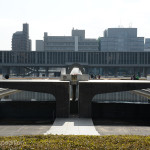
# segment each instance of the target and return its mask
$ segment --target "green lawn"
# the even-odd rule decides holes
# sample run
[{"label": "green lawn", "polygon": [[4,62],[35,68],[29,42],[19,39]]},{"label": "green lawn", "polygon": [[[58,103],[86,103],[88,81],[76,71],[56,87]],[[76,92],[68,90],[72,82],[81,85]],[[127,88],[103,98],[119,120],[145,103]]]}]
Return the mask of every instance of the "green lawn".
[{"label": "green lawn", "polygon": [[94,149],[113,149],[111,150],[120,149],[129,149],[127,150],[134,149],[141,149],[143,150],[150,149],[150,136],[76,136],[52,135],[46,136],[40,135],[38,136],[24,136],[4,137],[0,137],[0,150],[11,149],[11,150],[24,149],[46,150],[47,149],[60,149],[60,150],[64,149],[68,150],[73,149],[79,149],[83,150]]}]

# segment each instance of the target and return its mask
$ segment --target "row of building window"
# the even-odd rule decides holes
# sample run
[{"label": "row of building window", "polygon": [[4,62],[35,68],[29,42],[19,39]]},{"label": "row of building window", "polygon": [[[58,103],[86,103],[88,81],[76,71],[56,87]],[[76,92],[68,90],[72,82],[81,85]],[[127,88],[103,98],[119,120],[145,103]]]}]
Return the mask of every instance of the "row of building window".
[{"label": "row of building window", "polygon": [[16,52],[10,51],[12,52],[7,52],[1,51],[0,54],[0,63],[1,65],[6,64],[19,64],[17,63],[24,64],[57,64],[64,65],[67,63],[82,63],[99,65],[103,65],[107,64],[111,65],[128,65],[132,64],[139,65],[146,64],[144,65],[150,64],[150,52]]}]

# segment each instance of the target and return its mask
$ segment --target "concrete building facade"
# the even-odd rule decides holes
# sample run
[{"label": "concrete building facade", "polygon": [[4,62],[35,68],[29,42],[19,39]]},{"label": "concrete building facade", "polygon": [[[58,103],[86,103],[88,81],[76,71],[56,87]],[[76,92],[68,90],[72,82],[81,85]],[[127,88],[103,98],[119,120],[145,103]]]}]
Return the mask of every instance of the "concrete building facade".
[{"label": "concrete building facade", "polygon": [[35,52],[37,51],[28,52],[4,51],[0,51],[0,70],[1,74],[6,75],[6,74],[25,75],[31,75],[39,76],[39,74],[45,74],[45,76],[49,76],[51,72],[55,68],[65,68],[66,72],[69,72],[66,70],[69,70],[70,66],[74,65],[79,64],[84,67],[85,73],[92,74],[90,73],[96,74],[100,74],[106,76],[130,76],[134,74],[140,74],[141,76],[145,76],[149,74],[150,74],[150,52],[111,52],[89,51],[77,51],[79,52],[71,51],[55,51]]},{"label": "concrete building facade", "polygon": [[104,38],[103,36],[100,40],[101,51],[133,51],[144,51],[144,37],[137,37],[137,28],[108,28],[108,29],[104,31]]},{"label": "concrete building facade", "polygon": [[26,22],[24,25],[23,23],[23,31],[18,31],[13,34],[12,39],[12,51],[31,51],[31,40],[29,38],[29,26]]},{"label": "concrete building facade", "polygon": [[144,51],[150,51],[150,38],[146,38],[145,40]]},{"label": "concrete building facade", "polygon": [[[95,39],[89,39],[85,38],[85,30],[74,30],[73,28],[72,33],[72,35],[70,36],[48,36],[48,34],[46,31],[44,34],[44,42],[43,40],[44,46],[44,51],[67,51],[65,50],[70,51],[98,51],[98,41]],[[36,50],[38,51],[40,48],[42,44],[38,45],[39,41],[38,40],[36,46],[37,44]],[[39,42],[42,43],[42,41]]]},{"label": "concrete building facade", "polygon": [[43,40],[36,40],[36,51],[44,51],[44,44]]}]

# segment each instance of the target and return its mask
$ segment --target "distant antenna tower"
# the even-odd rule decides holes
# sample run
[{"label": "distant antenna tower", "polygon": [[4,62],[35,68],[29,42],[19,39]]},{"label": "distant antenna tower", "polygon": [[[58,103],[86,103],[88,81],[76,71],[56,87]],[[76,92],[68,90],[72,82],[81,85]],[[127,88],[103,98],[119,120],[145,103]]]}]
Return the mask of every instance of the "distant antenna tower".
[{"label": "distant antenna tower", "polygon": [[129,28],[132,28],[132,23],[129,23]]},{"label": "distant antenna tower", "polygon": [[120,18],[120,23],[119,28],[123,27],[122,26],[122,24],[121,26],[122,22]]}]

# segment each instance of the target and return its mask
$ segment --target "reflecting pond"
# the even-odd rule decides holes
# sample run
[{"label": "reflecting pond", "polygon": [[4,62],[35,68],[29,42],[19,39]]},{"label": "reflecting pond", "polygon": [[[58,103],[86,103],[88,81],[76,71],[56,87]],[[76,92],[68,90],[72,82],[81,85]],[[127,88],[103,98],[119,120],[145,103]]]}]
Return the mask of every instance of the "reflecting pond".
[{"label": "reflecting pond", "polygon": [[119,102],[124,103],[148,103],[148,98],[143,96],[139,94],[134,91],[125,91],[123,92],[118,92],[103,94],[99,94],[95,95],[92,101],[100,103],[104,102],[107,103],[113,102],[114,103],[121,103]]},{"label": "reflecting pond", "polygon": [[41,93],[37,92],[23,91],[18,91],[18,92],[5,96],[1,98],[1,101],[55,101],[55,97],[51,94]]},{"label": "reflecting pond", "polygon": [[[92,101],[94,102],[103,103],[101,102],[110,103],[110,102],[117,103],[148,103],[148,98],[143,96],[139,94],[134,91],[126,91],[124,92],[118,92],[102,94],[98,94],[93,97]],[[55,101],[55,97],[51,94],[42,93],[26,91],[18,91],[18,92],[5,96],[0,99],[2,101]]]}]

